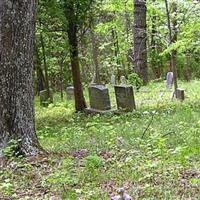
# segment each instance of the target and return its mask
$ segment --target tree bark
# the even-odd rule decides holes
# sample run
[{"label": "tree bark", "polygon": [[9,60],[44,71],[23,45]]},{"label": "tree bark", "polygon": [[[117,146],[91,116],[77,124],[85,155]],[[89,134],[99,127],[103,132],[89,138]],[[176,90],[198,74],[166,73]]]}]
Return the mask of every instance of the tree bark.
[{"label": "tree bark", "polygon": [[147,10],[146,5],[146,0],[134,0],[134,68],[136,72],[142,79],[144,84],[147,84],[148,82],[148,77],[147,58],[147,33],[146,14]]},{"label": "tree bark", "polygon": [[34,111],[34,102],[33,79],[33,55],[34,49],[35,27],[35,20],[36,4],[35,0],[24,1],[20,0],[18,1],[2,0],[0,3],[0,156],[3,156],[3,152],[12,140],[18,141],[18,153],[30,156],[34,156],[40,153],[40,148],[36,134],[35,128]]},{"label": "tree bark", "polygon": [[77,19],[78,21],[76,14],[78,13],[75,13],[74,2],[73,0],[69,0],[67,1],[65,0],[65,15],[68,22],[67,32],[68,36],[69,43],[70,49],[70,57],[72,69],[72,73],[74,88],[75,101],[75,105],[76,111],[82,111],[86,108],[86,104],[85,99],[83,93],[83,89],[81,79],[80,70],[79,59],[78,44],[77,31],[78,33],[77,26]]}]

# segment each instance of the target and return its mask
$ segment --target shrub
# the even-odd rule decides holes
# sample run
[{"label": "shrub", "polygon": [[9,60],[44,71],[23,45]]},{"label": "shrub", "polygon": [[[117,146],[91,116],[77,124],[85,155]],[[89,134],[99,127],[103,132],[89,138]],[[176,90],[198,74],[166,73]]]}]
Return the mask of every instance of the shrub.
[{"label": "shrub", "polygon": [[131,73],[128,77],[128,83],[135,86],[137,91],[139,90],[142,85],[142,81],[138,74],[135,73]]}]

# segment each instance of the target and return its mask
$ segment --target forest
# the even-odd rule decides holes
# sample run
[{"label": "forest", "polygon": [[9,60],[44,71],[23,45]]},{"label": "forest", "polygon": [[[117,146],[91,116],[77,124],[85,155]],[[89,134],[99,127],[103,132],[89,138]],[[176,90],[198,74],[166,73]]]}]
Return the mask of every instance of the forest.
[{"label": "forest", "polygon": [[200,200],[200,0],[36,0],[22,1],[0,0],[0,200],[139,200]]}]

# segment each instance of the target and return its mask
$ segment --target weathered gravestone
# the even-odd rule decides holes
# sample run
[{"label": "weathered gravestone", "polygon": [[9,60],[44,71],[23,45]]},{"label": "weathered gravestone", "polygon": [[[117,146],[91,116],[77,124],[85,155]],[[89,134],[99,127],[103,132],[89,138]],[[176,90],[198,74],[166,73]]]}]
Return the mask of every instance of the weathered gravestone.
[{"label": "weathered gravestone", "polygon": [[130,195],[125,192],[124,188],[121,188],[117,190],[118,195],[110,198],[112,199],[110,200],[133,200],[133,199]]},{"label": "weathered gravestone", "polygon": [[170,89],[172,88],[173,84],[173,72],[169,72],[167,73],[166,82],[166,87]]},{"label": "weathered gravestone", "polygon": [[67,99],[70,100],[74,98],[74,87],[72,86],[68,86],[66,89],[66,91]]},{"label": "weathered gravestone", "polygon": [[111,77],[111,84],[113,87],[116,83],[116,78],[114,74],[112,74]]},{"label": "weathered gravestone", "polygon": [[115,86],[115,91],[117,106],[119,110],[123,110],[129,112],[133,111],[133,109],[136,109],[135,101],[134,97],[133,88],[132,86],[125,85],[121,85],[119,86]]},{"label": "weathered gravestone", "polygon": [[120,79],[120,84],[122,85],[126,85],[126,80],[125,76],[121,76]]},{"label": "weathered gravestone", "polygon": [[48,97],[48,91],[46,90],[42,90],[42,92],[41,90],[39,94],[40,96],[40,105],[43,106],[47,106],[51,103],[53,103],[53,95],[51,90],[49,91],[50,93],[50,97]]},{"label": "weathered gravestone", "polygon": [[180,88],[177,88],[176,93],[176,98],[181,101],[184,101],[185,97],[185,90]]},{"label": "weathered gravestone", "polygon": [[91,85],[89,88],[89,95],[90,105],[90,109],[93,109],[99,111],[106,111],[111,109],[111,105],[110,100],[108,88],[107,88],[103,85]]}]

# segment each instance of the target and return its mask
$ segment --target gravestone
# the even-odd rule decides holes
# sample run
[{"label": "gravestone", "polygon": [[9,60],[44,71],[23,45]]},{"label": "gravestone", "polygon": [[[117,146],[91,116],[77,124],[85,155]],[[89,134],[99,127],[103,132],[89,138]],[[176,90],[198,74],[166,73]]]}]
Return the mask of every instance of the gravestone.
[{"label": "gravestone", "polygon": [[51,90],[49,91],[50,93],[50,98],[48,98],[48,94],[47,90],[42,90],[42,92],[41,90],[39,94],[40,96],[40,105],[43,106],[47,106],[51,103],[53,103],[53,95]]},{"label": "gravestone", "polygon": [[116,83],[116,78],[114,74],[112,74],[111,77],[111,84],[113,87]]},{"label": "gravestone", "polygon": [[133,199],[130,195],[125,192],[124,188],[119,188],[117,191],[118,195],[117,195],[113,197],[111,197],[111,200],[133,200]]},{"label": "gravestone", "polygon": [[67,99],[70,100],[74,98],[74,87],[72,86],[68,86],[66,89],[66,91]]},{"label": "gravestone", "polygon": [[126,85],[126,80],[125,76],[121,76],[120,79],[120,84],[122,85]]},{"label": "gravestone", "polygon": [[135,101],[134,97],[133,88],[132,86],[119,85],[121,86],[115,86],[115,91],[117,106],[119,110],[123,110],[129,112],[133,111],[133,109],[136,109]]},{"label": "gravestone", "polygon": [[110,100],[108,88],[107,88],[103,85],[91,85],[89,88],[89,95],[90,105],[91,109],[102,111],[110,110],[111,109],[111,105]]},{"label": "gravestone", "polygon": [[169,72],[167,73],[166,82],[166,87],[170,89],[172,88],[173,84],[173,72]]},{"label": "gravestone", "polygon": [[177,88],[176,93],[176,98],[179,100],[184,101],[185,97],[185,90],[180,88]]}]

